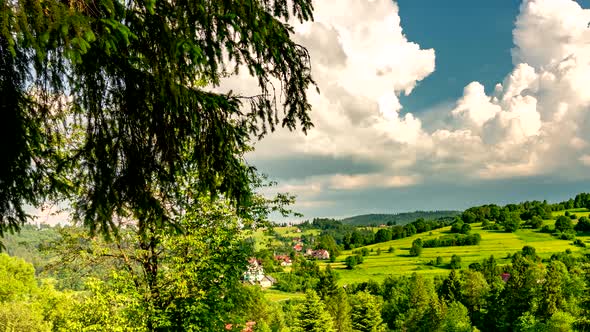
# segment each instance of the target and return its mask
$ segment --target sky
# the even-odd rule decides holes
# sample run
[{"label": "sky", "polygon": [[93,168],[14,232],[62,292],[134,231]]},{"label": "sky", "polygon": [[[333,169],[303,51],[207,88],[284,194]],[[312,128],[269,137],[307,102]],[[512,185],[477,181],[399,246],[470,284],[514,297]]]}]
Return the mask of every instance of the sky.
[{"label": "sky", "polygon": [[[590,0],[397,0],[315,0],[314,22],[290,22],[295,28],[294,40],[307,48],[311,56],[312,73],[321,92],[311,87],[307,94],[312,107],[311,117],[315,127],[306,134],[280,129],[255,143],[255,151],[246,156],[248,162],[277,183],[275,187],[261,192],[266,195],[288,192],[298,197],[292,209],[303,214],[302,220],[318,217],[344,217],[369,213],[395,213],[419,210],[459,210],[486,203],[504,204],[529,200],[561,201],[590,190],[590,9]],[[238,91],[245,95],[255,95],[257,83],[243,69],[239,75],[228,78],[216,89]],[[65,219],[52,208],[38,213],[41,222],[56,223]],[[274,217],[279,222],[296,220]]]},{"label": "sky", "polygon": [[[564,200],[590,188],[590,11],[590,1],[558,0],[451,0],[317,0],[315,4],[315,22],[293,23],[296,33],[293,38],[309,50],[312,60],[312,73],[321,92],[308,91],[315,127],[307,134],[278,130],[255,144],[255,152],[247,156],[248,162],[277,182],[277,187],[264,193],[287,192],[297,195],[297,203],[292,207],[305,215],[304,219],[319,217],[342,217],[368,213],[394,213],[417,210],[462,209],[478,204],[493,203],[501,204],[534,199]],[[231,77],[222,87],[245,91],[253,87],[250,77]]]}]

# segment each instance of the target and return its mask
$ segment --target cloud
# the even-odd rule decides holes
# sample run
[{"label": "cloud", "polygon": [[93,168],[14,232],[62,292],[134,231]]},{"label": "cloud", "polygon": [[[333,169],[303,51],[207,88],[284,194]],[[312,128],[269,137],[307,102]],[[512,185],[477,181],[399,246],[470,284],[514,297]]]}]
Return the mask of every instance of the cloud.
[{"label": "cloud", "polygon": [[[313,73],[322,93],[309,92],[315,126],[308,136],[280,131],[258,144],[253,160],[315,158],[319,162],[342,161],[340,166],[328,162],[329,168],[306,165],[294,181],[300,184],[318,183],[320,190],[304,199],[318,199],[328,192],[376,189],[408,188],[432,181],[458,183],[541,176],[587,180],[590,163],[590,146],[587,139],[590,127],[590,56],[590,11],[571,0],[523,0],[513,31],[514,46],[512,53],[514,67],[488,95],[484,86],[476,81],[465,86],[462,97],[453,102],[443,102],[434,111],[420,117],[410,113],[400,113],[404,109],[398,96],[410,94],[417,84],[435,70],[435,50],[424,49],[404,36],[398,6],[390,0],[316,0],[316,22],[296,26],[296,39],[309,49],[313,59]],[[350,160],[363,161],[376,167],[343,172],[343,165],[350,164]]]}]

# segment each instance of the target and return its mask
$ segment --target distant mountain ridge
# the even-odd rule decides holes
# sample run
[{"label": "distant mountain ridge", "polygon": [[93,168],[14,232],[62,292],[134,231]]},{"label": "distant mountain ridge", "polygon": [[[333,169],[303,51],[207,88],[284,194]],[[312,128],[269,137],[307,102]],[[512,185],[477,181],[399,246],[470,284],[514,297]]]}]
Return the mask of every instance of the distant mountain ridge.
[{"label": "distant mountain ridge", "polygon": [[403,225],[414,221],[417,219],[422,218],[429,220],[447,217],[454,217],[462,213],[461,211],[447,210],[441,211],[420,211],[408,212],[393,214],[370,214],[360,215],[342,219],[341,222],[348,225],[363,226],[389,224]]}]

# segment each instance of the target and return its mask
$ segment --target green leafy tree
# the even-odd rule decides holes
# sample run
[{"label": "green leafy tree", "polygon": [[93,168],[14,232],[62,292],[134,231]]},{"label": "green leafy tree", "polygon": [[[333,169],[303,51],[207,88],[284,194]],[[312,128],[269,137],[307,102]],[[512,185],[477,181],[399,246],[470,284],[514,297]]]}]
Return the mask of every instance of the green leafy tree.
[{"label": "green leafy tree", "polygon": [[[187,211],[177,223],[183,233],[178,234],[155,228],[149,233],[141,233],[138,228],[131,225],[120,232],[119,237],[111,242],[88,237],[87,233],[78,233],[77,241],[70,241],[64,246],[56,246],[64,257],[85,251],[83,258],[87,264],[106,262],[119,268],[112,270],[108,279],[98,280],[91,284],[92,293],[83,303],[80,317],[87,317],[82,322],[83,326],[127,326],[139,329],[152,330],[167,327],[177,330],[195,330],[212,331],[221,330],[227,321],[237,323],[248,318],[242,315],[245,304],[250,302],[240,280],[252,250],[245,245],[239,219],[231,207],[218,201],[214,203],[205,198]],[[153,252],[150,246],[145,247],[146,241],[157,241]],[[106,305],[104,310],[92,310],[102,304]]]},{"label": "green leafy tree", "polygon": [[[4,143],[0,149],[3,159],[0,169],[0,234],[18,229],[28,218],[24,205],[40,206],[45,199],[72,198],[75,219],[83,222],[91,231],[106,234],[116,233],[118,217],[135,219],[143,232],[169,224],[177,213],[174,203],[185,195],[176,188],[189,174],[196,179],[191,184],[191,192],[220,195],[240,206],[249,206],[252,169],[244,160],[244,153],[250,150],[250,137],[261,138],[278,126],[306,131],[312,126],[309,115],[310,107],[306,92],[313,84],[308,51],[290,39],[294,29],[286,22],[291,18],[304,22],[312,19],[312,0],[230,1],[104,1],[16,0],[0,2],[1,29],[0,36],[0,92],[1,100],[0,137]],[[219,86],[224,77],[232,76],[240,71],[249,73],[257,83],[259,92],[251,97],[235,92],[214,92],[204,85]]]},{"label": "green leafy tree", "polygon": [[309,332],[334,332],[332,318],[329,313],[325,310],[325,306],[318,296],[314,291],[308,291],[304,302],[300,306],[296,324],[294,331]]},{"label": "green leafy tree", "polygon": [[346,268],[349,269],[354,269],[354,267],[358,264],[358,260],[357,260],[359,256],[355,255],[351,255],[351,256],[346,257],[345,262]]},{"label": "green leafy tree", "polygon": [[563,233],[573,229],[573,225],[571,219],[567,217],[563,216],[559,216],[556,220],[555,225],[555,229]]},{"label": "green leafy tree", "polygon": [[543,220],[538,216],[533,216],[529,223],[529,224],[533,229],[537,229],[541,227],[543,223]]},{"label": "green leafy tree", "polygon": [[590,219],[586,217],[581,217],[578,221],[578,222],[573,229],[579,232],[589,232],[590,230]]},{"label": "green leafy tree", "polygon": [[416,257],[421,255],[423,247],[422,246],[422,241],[419,237],[418,239],[414,240],[411,247],[409,252],[411,256],[416,256]]},{"label": "green leafy tree", "polygon": [[445,332],[470,332],[473,330],[467,309],[464,305],[459,302],[451,302],[446,308],[443,317],[441,321],[441,325],[438,331]]},{"label": "green leafy tree", "polygon": [[351,313],[352,326],[355,331],[368,332],[378,332],[385,331],[385,326],[383,323],[381,316],[381,309],[382,305],[379,299],[375,296],[365,291],[364,292],[360,292],[354,295],[352,302],[353,303]]},{"label": "green leafy tree", "polygon": [[462,284],[462,302],[467,309],[473,323],[477,325],[483,318],[484,313],[483,310],[486,306],[490,291],[490,287],[482,273],[477,271],[466,270],[461,274]]},{"label": "green leafy tree", "polygon": [[461,257],[455,254],[453,254],[450,261],[450,265],[449,265],[451,269],[461,269]]}]

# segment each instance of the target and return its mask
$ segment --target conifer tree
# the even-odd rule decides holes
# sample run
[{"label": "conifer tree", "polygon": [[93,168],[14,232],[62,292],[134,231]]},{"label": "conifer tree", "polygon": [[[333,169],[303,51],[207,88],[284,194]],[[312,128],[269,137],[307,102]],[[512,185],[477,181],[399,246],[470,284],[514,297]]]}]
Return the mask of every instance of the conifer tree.
[{"label": "conifer tree", "polygon": [[[307,89],[315,84],[311,77],[310,59],[307,50],[292,40],[293,28],[286,22],[293,18],[301,22],[313,19],[311,0],[256,0],[234,1],[182,0],[175,1],[111,0],[0,0],[0,139],[11,144],[0,144],[0,233],[17,230],[28,218],[24,205],[40,206],[45,199],[66,199],[73,204],[74,216],[93,232],[108,234],[117,231],[116,217],[134,218],[143,229],[167,227],[179,212],[174,202],[187,197],[176,190],[177,183],[189,177],[193,194],[221,195],[238,206],[249,206],[253,170],[242,157],[251,147],[251,138],[261,138],[278,126],[306,131],[311,127]],[[247,72],[257,83],[257,93],[247,96],[241,91],[212,90],[238,71]]]},{"label": "conifer tree", "polygon": [[297,325],[295,331],[300,332],[335,332],[333,327],[332,318],[329,313],[325,309],[324,303],[320,299],[318,295],[312,289],[306,293],[306,299],[299,309],[299,313],[297,319]]},{"label": "conifer tree", "polygon": [[358,293],[354,296],[351,314],[352,325],[355,331],[368,332],[376,332],[385,331],[385,326],[381,317],[381,309],[382,305],[376,296],[375,296],[365,291]]},{"label": "conifer tree", "polygon": [[339,288],[335,293],[326,299],[326,308],[330,313],[333,318],[334,324],[334,329],[338,332],[352,332],[351,317],[350,315],[351,309],[348,296],[346,292],[343,288]]},{"label": "conifer tree", "polygon": [[443,282],[441,286],[439,291],[439,295],[440,299],[449,302],[457,301],[461,301],[461,284],[460,279],[455,270],[453,269],[448,276]]}]

